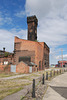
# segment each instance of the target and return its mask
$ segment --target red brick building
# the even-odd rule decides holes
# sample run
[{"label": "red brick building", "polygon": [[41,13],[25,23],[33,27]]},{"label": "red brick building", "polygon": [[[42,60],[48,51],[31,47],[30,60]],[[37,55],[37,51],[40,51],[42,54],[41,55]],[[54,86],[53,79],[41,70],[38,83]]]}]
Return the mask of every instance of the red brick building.
[{"label": "red brick building", "polygon": [[2,65],[13,64],[14,62],[14,54],[9,52],[5,51],[5,48],[2,49],[4,50],[0,50],[0,65]]},{"label": "red brick building", "polygon": [[58,67],[63,67],[61,66],[66,67],[67,67],[67,61],[58,61]]},{"label": "red brick building", "polygon": [[15,37],[14,46],[14,64],[16,64],[16,65],[20,62],[22,61],[28,64],[29,63],[31,62],[35,64],[36,66],[37,64],[37,70],[43,70],[44,68],[48,68],[49,66],[49,48],[45,42],[37,42],[37,27],[38,21],[36,17],[37,16],[32,16],[27,18],[28,30],[28,40],[24,40],[17,37]]},{"label": "red brick building", "polygon": [[[16,67],[16,71],[12,69],[14,71],[14,72],[23,73],[27,73],[36,71],[40,70],[44,70],[44,68],[48,68],[49,66],[49,50],[50,52],[48,45],[44,42],[38,42],[37,39],[37,29],[38,21],[36,17],[37,16],[30,16],[32,17],[27,17],[28,31],[28,40],[21,39],[17,37],[15,37],[14,46],[14,53],[10,53],[5,51],[5,47],[3,51],[0,51],[0,64],[2,65],[11,64],[16,65],[15,67],[14,65],[14,69]],[[13,66],[12,67],[10,68],[13,68]]]}]

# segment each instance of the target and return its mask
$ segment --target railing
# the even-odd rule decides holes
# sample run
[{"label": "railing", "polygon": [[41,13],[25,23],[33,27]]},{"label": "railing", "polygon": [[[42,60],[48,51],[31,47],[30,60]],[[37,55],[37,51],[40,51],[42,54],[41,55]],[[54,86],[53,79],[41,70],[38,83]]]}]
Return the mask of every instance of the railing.
[{"label": "railing", "polygon": [[[26,97],[27,93],[30,93],[31,91],[31,98],[35,98],[36,97],[36,93],[37,89],[41,86],[46,86],[47,89],[47,84],[46,84],[48,80],[50,80],[55,77],[64,73],[65,72],[67,72],[67,68],[63,68],[65,69],[62,68],[60,69],[58,69],[46,70],[44,74],[43,73],[40,77],[33,79],[32,84],[31,84],[28,86],[26,95],[25,95]],[[21,99],[23,100],[23,98]],[[45,90],[44,89],[44,91],[45,91]]]},{"label": "railing", "polygon": [[35,98],[35,96],[36,84],[38,84],[38,82],[42,82],[40,83],[44,85],[45,84],[45,80],[49,80],[56,76],[64,73],[65,72],[67,72],[67,69],[65,68],[63,69],[55,69],[48,71],[50,72],[47,71],[45,76],[43,73],[42,77],[35,79],[33,79],[32,90],[32,97]]}]

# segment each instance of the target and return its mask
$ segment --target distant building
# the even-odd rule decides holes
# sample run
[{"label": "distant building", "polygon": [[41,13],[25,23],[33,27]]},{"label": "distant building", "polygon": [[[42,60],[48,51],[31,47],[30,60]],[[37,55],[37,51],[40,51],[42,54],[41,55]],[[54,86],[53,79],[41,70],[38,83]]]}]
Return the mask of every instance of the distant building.
[{"label": "distant building", "polygon": [[14,54],[9,52],[5,51],[5,48],[2,49],[4,50],[0,50],[0,65],[1,65],[13,64],[14,59],[12,58],[14,58]]},{"label": "distant building", "polygon": [[67,67],[67,61],[58,61],[58,67],[62,67],[63,64],[63,67]]},{"label": "distant building", "polygon": [[55,64],[51,64],[50,67],[54,68],[55,66]]}]

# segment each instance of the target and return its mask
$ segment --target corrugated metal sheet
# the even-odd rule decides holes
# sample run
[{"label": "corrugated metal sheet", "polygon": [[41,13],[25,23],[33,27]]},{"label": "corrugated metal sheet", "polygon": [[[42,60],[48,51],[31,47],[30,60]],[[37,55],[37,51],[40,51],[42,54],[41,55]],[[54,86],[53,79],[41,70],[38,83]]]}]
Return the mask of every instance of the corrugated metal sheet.
[{"label": "corrugated metal sheet", "polygon": [[16,65],[11,65],[11,72],[16,72]]},{"label": "corrugated metal sheet", "polygon": [[30,66],[29,69],[29,73],[32,73],[32,66]]}]

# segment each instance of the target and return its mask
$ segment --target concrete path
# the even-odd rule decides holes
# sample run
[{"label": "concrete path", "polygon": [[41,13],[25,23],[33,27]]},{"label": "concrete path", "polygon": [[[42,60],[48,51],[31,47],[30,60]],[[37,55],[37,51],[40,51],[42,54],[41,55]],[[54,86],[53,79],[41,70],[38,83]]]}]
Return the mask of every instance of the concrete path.
[{"label": "concrete path", "polygon": [[43,100],[67,100],[67,72],[66,72],[63,74],[58,76],[53,79],[52,80],[48,85],[49,85],[49,86],[46,93],[43,98]]}]

